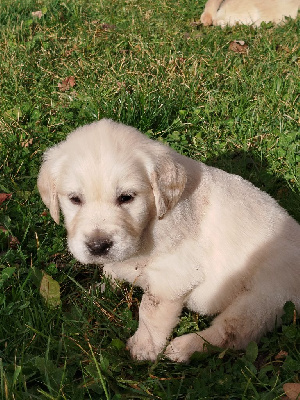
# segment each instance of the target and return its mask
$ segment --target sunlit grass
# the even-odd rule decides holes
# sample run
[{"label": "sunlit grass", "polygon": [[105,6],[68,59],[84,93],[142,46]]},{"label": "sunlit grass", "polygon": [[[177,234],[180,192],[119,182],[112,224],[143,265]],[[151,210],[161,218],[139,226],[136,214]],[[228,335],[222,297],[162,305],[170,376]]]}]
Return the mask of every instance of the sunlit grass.
[{"label": "sunlit grass", "polygon": [[[280,399],[284,382],[299,382],[299,324],[288,309],[284,327],[263,338],[256,353],[251,347],[247,352],[218,351],[196,356],[188,366],[177,365],[163,359],[154,364],[132,362],[126,348],[126,341],[136,328],[141,292],[125,284],[113,289],[107,281],[104,293],[96,284],[102,280],[100,269],[93,266],[79,266],[67,251],[64,227],[56,226],[44,209],[36,188],[36,178],[44,149],[63,139],[75,127],[105,117],[133,125],[153,138],[168,143],[180,152],[245,177],[271,194],[300,221],[299,176],[299,19],[278,27],[266,25],[256,30],[251,27],[205,28],[192,23],[199,19],[205,1],[93,1],[21,1],[2,0],[0,11],[0,192],[11,193],[12,197],[0,205],[0,270],[10,267],[14,273],[9,277],[0,276],[0,397],[4,399],[136,399],[144,398],[179,399]],[[40,295],[38,269],[47,273],[60,283],[62,306],[56,309],[48,308]],[[185,312],[176,333],[182,333],[204,327],[209,322],[204,317]],[[229,49],[230,41],[242,39],[248,44],[248,53],[236,53]],[[42,18],[32,16],[32,11],[42,11]],[[74,84],[67,86],[64,82],[71,76]]]}]

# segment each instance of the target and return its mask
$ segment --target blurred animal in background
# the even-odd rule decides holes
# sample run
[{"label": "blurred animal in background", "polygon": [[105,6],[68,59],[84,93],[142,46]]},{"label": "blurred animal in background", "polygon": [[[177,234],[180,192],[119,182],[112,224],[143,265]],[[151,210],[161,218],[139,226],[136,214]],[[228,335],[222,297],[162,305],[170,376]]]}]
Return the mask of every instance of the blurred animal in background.
[{"label": "blurred animal in background", "polygon": [[259,26],[263,22],[270,22],[277,23],[284,22],[286,17],[296,18],[297,16],[300,5],[300,0],[207,0],[204,11],[200,19],[203,25],[207,26],[209,25],[232,26],[236,24]]}]

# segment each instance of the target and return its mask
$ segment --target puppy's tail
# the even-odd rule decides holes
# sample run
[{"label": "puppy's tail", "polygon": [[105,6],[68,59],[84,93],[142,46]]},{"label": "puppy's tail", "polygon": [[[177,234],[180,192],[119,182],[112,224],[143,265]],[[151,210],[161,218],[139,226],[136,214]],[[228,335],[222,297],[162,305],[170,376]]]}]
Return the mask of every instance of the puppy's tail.
[{"label": "puppy's tail", "polygon": [[204,11],[201,16],[200,19],[201,23],[205,26],[207,26],[212,25],[215,18],[217,12],[220,7],[221,3],[225,0],[208,0],[206,3]]}]

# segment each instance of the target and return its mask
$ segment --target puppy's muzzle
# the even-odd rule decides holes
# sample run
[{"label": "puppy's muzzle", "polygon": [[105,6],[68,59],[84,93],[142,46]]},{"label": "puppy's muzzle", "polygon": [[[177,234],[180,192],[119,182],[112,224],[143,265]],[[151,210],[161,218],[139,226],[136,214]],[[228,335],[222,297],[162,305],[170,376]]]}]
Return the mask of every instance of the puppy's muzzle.
[{"label": "puppy's muzzle", "polygon": [[88,250],[92,256],[100,256],[107,255],[113,245],[113,241],[112,240],[108,238],[104,238],[100,236],[95,236],[91,238],[85,243]]}]

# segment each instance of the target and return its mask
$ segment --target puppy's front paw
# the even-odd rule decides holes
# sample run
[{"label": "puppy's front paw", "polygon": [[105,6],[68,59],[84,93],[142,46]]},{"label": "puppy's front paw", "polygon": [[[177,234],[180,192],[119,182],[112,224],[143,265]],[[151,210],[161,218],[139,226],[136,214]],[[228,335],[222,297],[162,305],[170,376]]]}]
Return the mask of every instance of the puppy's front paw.
[{"label": "puppy's front paw", "polygon": [[205,13],[204,11],[200,18],[201,23],[205,26],[209,26],[213,23],[211,14],[209,12],[205,11]]},{"label": "puppy's front paw", "polygon": [[200,336],[195,333],[190,333],[192,334],[187,334],[177,338],[173,339],[166,349],[165,354],[170,360],[177,362],[188,362],[193,353],[197,351],[203,351],[203,347],[204,341]]},{"label": "puppy's front paw", "polygon": [[127,341],[127,347],[130,352],[132,357],[137,360],[146,360],[155,361],[158,355],[161,351],[162,349],[159,347],[154,345],[153,340],[152,341],[150,337],[146,338],[141,336],[138,331]]}]

